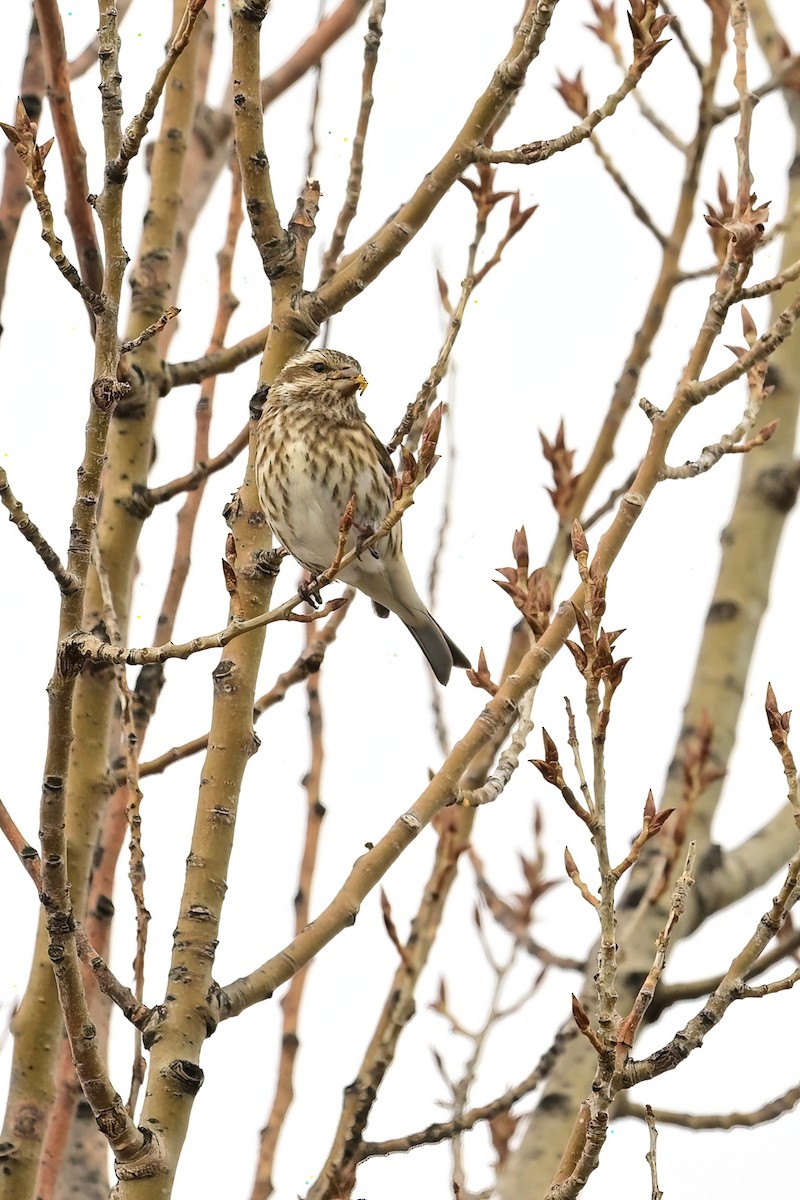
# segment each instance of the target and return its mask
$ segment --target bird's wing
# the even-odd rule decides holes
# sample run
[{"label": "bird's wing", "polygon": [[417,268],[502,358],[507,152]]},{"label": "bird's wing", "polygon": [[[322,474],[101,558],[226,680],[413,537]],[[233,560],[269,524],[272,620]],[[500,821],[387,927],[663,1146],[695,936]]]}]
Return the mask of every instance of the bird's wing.
[{"label": "bird's wing", "polygon": [[394,478],[396,472],[390,456],[385,446],[377,436],[370,426],[366,424],[366,427],[371,443],[384,470],[390,479]]}]

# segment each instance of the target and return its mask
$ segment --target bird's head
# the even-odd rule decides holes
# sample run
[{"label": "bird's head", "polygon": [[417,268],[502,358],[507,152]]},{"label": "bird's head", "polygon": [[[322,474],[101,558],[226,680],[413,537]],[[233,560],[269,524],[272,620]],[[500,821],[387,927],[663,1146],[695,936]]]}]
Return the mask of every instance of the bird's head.
[{"label": "bird's head", "polygon": [[367,383],[358,361],[346,354],[331,349],[312,349],[304,352],[290,359],[276,378],[270,391],[274,394],[279,391],[284,400],[301,399],[330,392],[337,398],[349,398],[366,389]]}]

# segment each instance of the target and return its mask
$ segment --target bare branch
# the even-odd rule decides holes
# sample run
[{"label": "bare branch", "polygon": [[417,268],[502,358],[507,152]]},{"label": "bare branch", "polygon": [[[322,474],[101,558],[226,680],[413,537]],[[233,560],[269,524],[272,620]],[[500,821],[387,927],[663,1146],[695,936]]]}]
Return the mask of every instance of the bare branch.
[{"label": "bare branch", "polygon": [[62,242],[55,231],[52,208],[45,188],[46,176],[43,164],[53,144],[52,140],[39,147],[36,140],[36,127],[30,120],[21,101],[17,105],[16,120],[13,126],[0,122],[0,126],[24,165],[26,172],[26,181],[38,210],[42,228],[42,236],[48,246],[51,258],[68,283],[76,290],[92,313],[96,315],[103,310],[103,299],[93,288],[86,283],[64,252]]},{"label": "bare branch", "polygon": [[[69,654],[78,662],[89,660],[117,665],[144,665],[148,663],[162,663],[171,659],[185,659],[199,652],[224,646],[247,633],[276,622],[290,619],[306,621],[318,619],[322,613],[292,616],[294,608],[306,598],[297,593],[276,608],[246,620],[233,619],[222,631],[197,637],[186,643],[169,643],[137,649],[114,647],[93,634],[77,633],[69,641]],[[401,493],[386,516],[370,536],[364,539],[318,576],[314,582],[314,592],[326,586],[365,550],[383,539],[400,520],[403,514],[414,502],[414,492],[426,476],[425,464],[421,459],[415,478],[403,484]]]},{"label": "bare branch", "polygon": [[225,448],[216,455],[204,461],[198,462],[192,471],[168,483],[136,493],[135,503],[141,503],[149,509],[172,499],[179,494],[192,491],[212,475],[233,463],[248,445],[249,429],[248,423]]},{"label": "bare branch", "polygon": [[5,469],[0,466],[0,501],[8,511],[10,520],[34,549],[44,564],[54,577],[63,595],[69,595],[76,591],[79,586],[78,580],[65,568],[56,552],[44,538],[36,525],[30,520],[21,503],[15,496],[11,490]]},{"label": "bare branch", "polygon": [[335,274],[315,292],[301,301],[301,307],[310,322],[317,325],[342,309],[349,300],[358,295],[401,253],[463,172],[465,163],[472,161],[475,146],[486,135],[523,85],[527,70],[542,46],[558,0],[530,0],[509,52],[496,69],[490,85],[476,103],[461,130],[440,161],[417,187],[411,199],[400,208],[365,245],[355,251]]},{"label": "bare branch", "polygon": [[[76,58],[69,62],[69,77],[73,81],[81,77],[97,63],[100,46],[99,37],[95,37]],[[132,0],[117,0],[116,6],[117,12],[117,25],[121,24],[131,5]]]},{"label": "bare branch", "polygon": [[361,96],[356,129],[353,139],[349,171],[344,202],[337,218],[331,242],[323,257],[319,283],[325,283],[333,274],[343,250],[349,228],[356,215],[362,186],[364,150],[374,98],[372,89],[382,35],[382,22],[386,5],[385,0],[372,0],[368,22],[368,31],[364,40],[364,62],[362,74]]},{"label": "bare branch", "polygon": [[158,334],[166,327],[168,323],[179,315],[180,309],[174,306],[169,306],[157,320],[144,328],[136,338],[123,342],[119,349],[120,356],[126,355],[137,349],[146,342]]},{"label": "bare branch", "polygon": [[69,65],[67,61],[63,26],[57,0],[35,0],[34,6],[39,22],[48,74],[48,98],[62,162],[66,188],[66,215],[75,240],[81,277],[92,293],[100,292],[102,286],[103,268],[90,204],[87,199],[90,191],[86,168],[86,154],[79,135],[71,97]]},{"label": "bare branch", "polygon": [[790,1087],[786,1092],[749,1113],[737,1111],[724,1114],[698,1114],[641,1106],[632,1102],[625,1093],[621,1093],[614,1111],[615,1118],[633,1117],[644,1119],[648,1110],[656,1121],[663,1124],[698,1130],[728,1130],[739,1127],[752,1128],[771,1122],[794,1110],[800,1100],[800,1087]]},{"label": "bare branch", "polygon": [[146,92],[141,109],[132,120],[124,134],[115,161],[109,164],[108,171],[114,175],[124,178],[129,164],[138,153],[156,109],[166,83],[175,64],[187,45],[206,0],[187,0],[186,9],[168,45],[164,60],[157,70],[152,83]]},{"label": "bare branch", "polygon": [[327,50],[351,28],[369,0],[341,0],[340,4],[328,14],[297,50],[275,71],[262,80],[260,86],[261,106],[265,108],[310,70],[318,66]]},{"label": "bare branch", "polygon": [[658,242],[662,249],[666,247],[667,237],[658,227],[648,210],[633,192],[627,182],[597,138],[593,137],[591,143],[592,147],[600,160],[604,168],[630,205],[631,209],[636,217],[652,234]]},{"label": "bare branch", "polygon": [[417,1146],[435,1144],[452,1138],[501,1113],[506,1112],[518,1101],[535,1089],[547,1075],[558,1052],[551,1049],[541,1058],[532,1072],[523,1080],[489,1103],[471,1109],[450,1121],[435,1123],[417,1132],[379,1142],[363,1142],[360,1152],[361,1161],[373,1157],[407,1152]]},{"label": "bare branch", "polygon": [[[347,602],[331,615],[325,624],[307,644],[291,668],[279,675],[273,687],[256,701],[254,707],[254,720],[258,720],[268,709],[281,702],[291,687],[305,680],[319,669],[328,648],[334,641],[354,595],[353,588],[347,588],[343,596]],[[174,747],[158,757],[140,765],[140,778],[161,773],[169,766],[206,749],[208,742],[208,733],[180,746]]]}]

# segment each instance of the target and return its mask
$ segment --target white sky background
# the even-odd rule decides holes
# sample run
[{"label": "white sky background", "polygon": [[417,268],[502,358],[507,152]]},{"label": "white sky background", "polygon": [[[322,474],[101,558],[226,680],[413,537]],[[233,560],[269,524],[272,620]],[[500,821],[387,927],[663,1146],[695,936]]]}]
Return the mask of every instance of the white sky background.
[{"label": "white sky background", "polygon": [[[553,435],[562,416],[583,465],[650,290],[658,252],[585,145],[536,168],[501,168],[498,182],[540,209],[473,299],[459,343],[444,454],[457,450],[452,523],[441,568],[436,616],[470,656],[483,644],[494,674],[500,670],[515,610],[491,580],[495,567],[509,563],[512,531],[526,524],[533,566],[546,558],[555,528],[537,430]],[[619,652],[634,656],[617,699],[609,746],[611,831],[620,852],[638,827],[648,786],[658,795],[675,740],[738,473],[730,459],[699,480],[659,487],[612,573],[607,626],[627,629]],[[441,759],[429,728],[429,678],[424,661],[397,619],[379,623],[360,599],[323,667],[326,819],[311,912],[327,905],[358,854],[412,803]],[[85,314],[49,260],[30,204],[16,243],[3,316],[0,458],[30,515],[62,554],[82,442],[92,364]],[[362,202],[350,245],[369,235],[436,162],[507,47],[520,2],[389,2],[377,75]],[[263,746],[247,770],[215,975],[222,984],[254,967],[288,941],[306,801],[300,783],[308,759],[304,688],[298,687],[257,725]],[[353,927],[335,940],[314,963],[303,1006],[296,1103],[285,1128],[275,1176],[279,1197],[301,1195],[329,1149],[343,1087],[353,1078],[396,965],[374,892]],[[363,404],[379,435],[388,436],[436,358],[443,328],[433,269],[438,262],[456,297],[474,221],[468,192],[455,187],[403,257],[333,322],[330,344],[358,357],[371,384]],[[279,1006],[273,1000],[222,1026],[203,1051],[204,1076],[175,1190],[176,1198],[249,1195],[259,1129],[270,1105],[279,1044]],[[28,838],[35,838],[46,725],[45,687],[54,653],[58,591],[15,530],[2,528],[0,606],[5,681],[0,793]],[[491,983],[472,929],[473,879],[465,862],[434,957],[418,992],[418,1009],[367,1129],[370,1139],[407,1133],[445,1115],[436,1102],[445,1094],[428,1048],[437,1045],[455,1075],[469,1050],[425,1007],[444,972],[452,1008],[468,1027],[480,1023]],[[796,994],[734,1007],[698,1055],[633,1098],[708,1112],[753,1108],[797,1081]],[[792,517],[753,667],[741,735],[714,835],[724,846],[736,844],[784,802],[786,787],[761,713],[768,679],[783,709],[800,706],[796,642],[797,516]],[[157,1004],[163,992],[202,758],[198,756],[144,782],[143,831],[151,921],[145,999]],[[697,1136],[663,1126],[658,1143],[660,1183],[666,1197],[706,1195],[722,1179],[735,1197],[787,1176],[795,1157],[797,1116],[756,1131]],[[610,57],[583,26],[591,17],[588,0],[563,0],[539,61],[498,142],[504,146],[558,134],[574,123],[552,86],[557,68],[570,78],[582,64],[591,102],[598,103],[618,80]],[[529,852],[533,802],[544,812],[550,876],[559,878],[565,841],[590,876],[591,850],[576,822],[526,763],[500,801],[477,817],[476,842],[500,891],[520,888],[517,851]],[[309,261],[312,280],[341,201],[360,90],[363,20],[325,60],[318,171],[324,197]],[[175,640],[223,627],[228,607],[220,569],[226,530],[220,510],[242,475],[240,463],[208,482]],[[521,1015],[492,1038],[473,1099],[481,1103],[526,1074],[566,1013],[576,976],[554,974]],[[679,156],[643,122],[630,98],[601,132],[606,145],[661,224],[670,218],[680,172]],[[193,237],[172,361],[204,353],[217,299],[216,260],[229,192],[225,176]],[[208,729],[215,653],[174,663],[142,756],[147,758]],[[287,219],[304,171],[312,83],[307,79],[268,110],[265,135],[280,212]],[[706,280],[677,292],[638,393],[665,407],[700,322],[710,286]],[[5,961],[0,995],[7,1011],[24,989],[37,906],[33,888],[1,847]],[[150,644],[172,555],[178,499],[158,509],[142,536],[130,643]],[[668,973],[675,981],[725,967],[768,903],[770,887],[675,948]],[[361,1168],[358,1196],[449,1196],[449,1151],[425,1149]],[[649,1190],[646,1130],[630,1122],[616,1126],[585,1196],[637,1200]],[[754,112],[753,165],[757,195],[782,216],[792,141],[780,99],[772,96]],[[137,4],[123,23],[123,94],[129,119],[161,57],[170,6]],[[171,479],[191,466],[196,388],[174,391],[161,403],[154,484]],[[647,74],[644,92],[681,134],[692,129],[696,82],[675,41]],[[564,883],[540,903],[536,936],[561,952],[582,955],[593,937],[591,913]],[[407,558],[423,593],[445,481],[443,461],[404,521]],[[266,323],[270,295],[247,231],[242,230],[233,286],[241,301],[228,342]],[[669,458],[680,463],[735,425],[744,403],[742,388],[711,399],[684,424]],[[384,880],[403,937],[430,865],[435,835],[427,829]],[[318,0],[274,0],[263,34],[265,68],[279,64],[314,24]],[[564,742],[563,693],[581,707],[579,680],[568,656],[559,656],[537,695],[530,755],[539,754],[541,723]],[[212,454],[241,428],[257,377],[256,359],[217,385]],[[10,120],[28,22],[27,5],[4,10],[0,51],[0,113]],[[94,190],[100,190],[102,165],[96,75],[77,81],[74,98]],[[650,426],[634,409],[595,499],[622,481],[644,448]],[[298,626],[270,630],[260,680],[262,691],[295,659],[303,637]],[[700,195],[715,200],[717,170],[735,180],[734,122],[714,132]],[[462,734],[483,705],[481,695],[457,672],[444,700],[452,737]],[[133,952],[131,902],[120,886],[112,964],[126,981]],[[134,257],[147,185],[138,162],[126,190],[126,245]],[[71,56],[94,35],[96,5],[79,0],[63,16]],[[471,1188],[490,1183],[488,1140],[479,1131],[467,1141]],[[212,100],[220,98],[227,73],[226,7],[220,6]],[[132,1039],[119,1027],[111,1066],[119,1090],[127,1093]],[[790,0],[772,0],[789,44],[800,46],[800,9]],[[695,1006],[687,1006],[641,1038],[645,1053],[670,1036]],[[47,167],[59,231],[69,247],[55,148]],[[710,264],[710,241],[698,221],[682,266]],[[704,5],[678,4],[702,52],[707,22]],[[285,565],[274,598],[290,595],[298,574]],[[535,963],[519,968],[509,999],[525,990]],[[776,246],[760,259],[753,280],[773,273]],[[734,99],[729,59],[718,99]],[[760,301],[751,307],[761,331],[769,309]],[[751,84],[768,73],[754,52]],[[5,1081],[12,1053],[7,1040],[0,1061]],[[738,321],[720,342],[742,342]],[[718,347],[708,370],[731,361]],[[40,140],[52,132],[46,108]]]}]

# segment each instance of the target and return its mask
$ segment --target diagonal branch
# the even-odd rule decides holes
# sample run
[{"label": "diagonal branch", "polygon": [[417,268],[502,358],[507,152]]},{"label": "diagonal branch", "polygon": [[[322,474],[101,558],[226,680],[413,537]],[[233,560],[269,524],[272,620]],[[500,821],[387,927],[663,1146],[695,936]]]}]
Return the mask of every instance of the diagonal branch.
[{"label": "diagonal branch", "polygon": [[44,538],[37,526],[30,520],[21,503],[12,492],[4,469],[0,466],[0,501],[9,512],[9,519],[32,546],[55,579],[63,595],[69,595],[81,586],[75,576],[66,569],[56,552]]},{"label": "diagonal branch", "polygon": [[[150,1016],[150,1010],[138,1000],[134,994],[118,980],[101,956],[89,941],[81,926],[77,922],[75,933],[77,950],[80,958],[90,968],[101,991],[115,1003],[130,1022],[139,1029],[143,1028]],[[37,851],[23,836],[2,800],[0,800],[0,830],[19,859],[42,899],[42,879],[41,860]]]},{"label": "diagonal branch", "polygon": [[462,128],[439,162],[418,186],[410,200],[355,252],[335,274],[315,292],[301,299],[299,306],[312,326],[317,327],[358,295],[400,254],[418,232],[473,158],[476,146],[484,139],[524,84],[528,68],[541,49],[558,0],[530,0],[509,52],[497,67],[487,88],[475,104]]},{"label": "diagonal branch", "polygon": [[266,108],[279,96],[305,75],[310,70],[318,66],[326,52],[351,28],[369,0],[341,0],[340,4],[322,20],[314,31],[290,57],[277,69],[262,79],[260,86],[261,107]]}]

